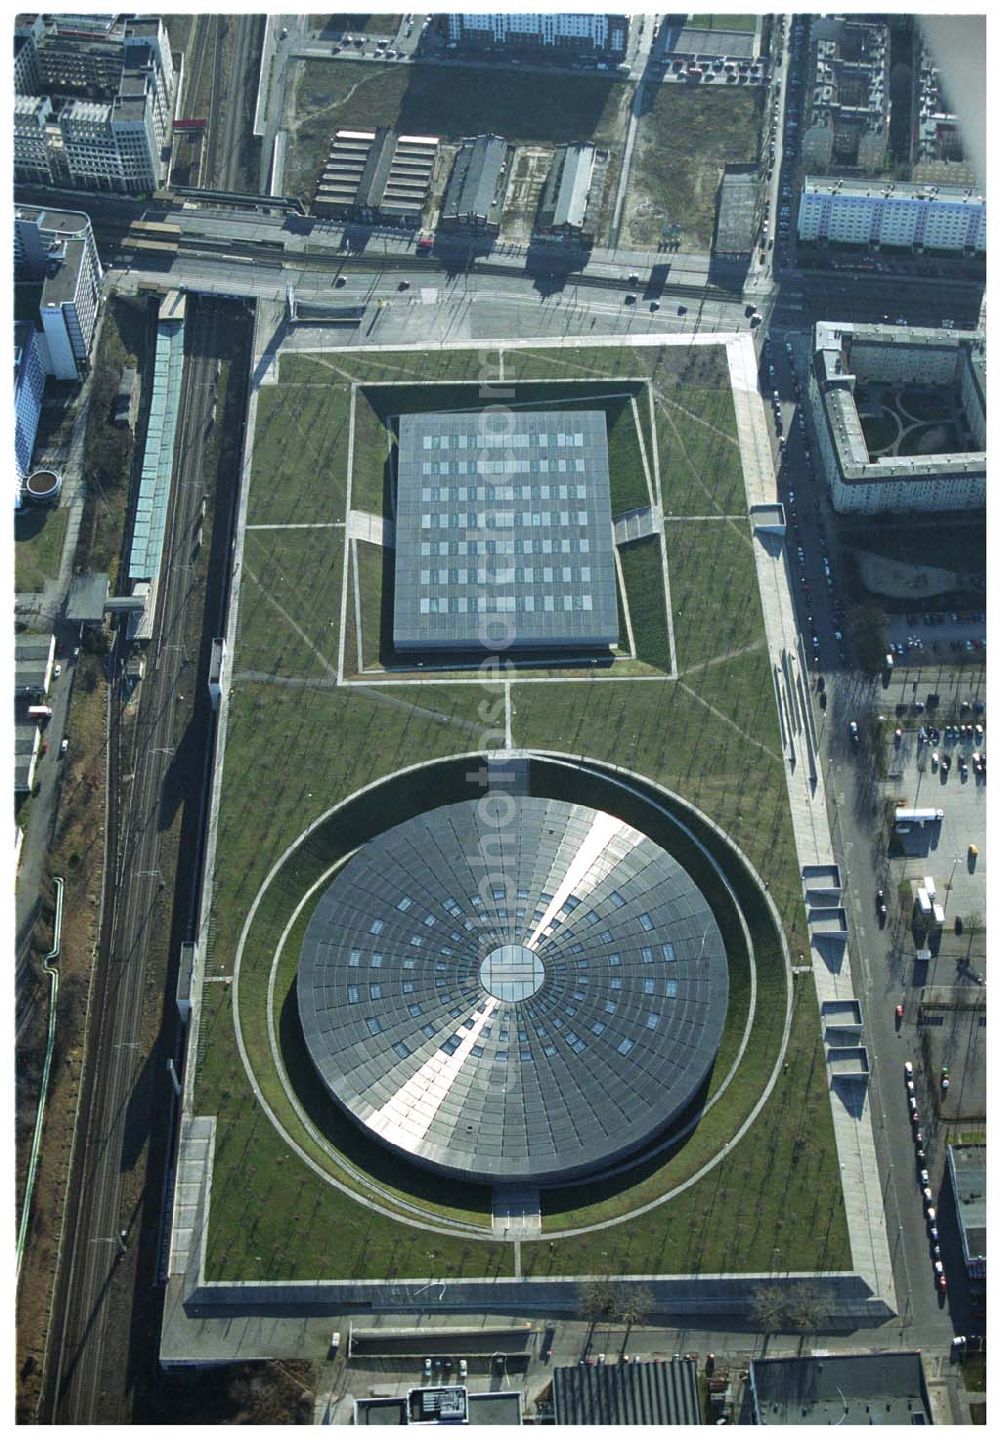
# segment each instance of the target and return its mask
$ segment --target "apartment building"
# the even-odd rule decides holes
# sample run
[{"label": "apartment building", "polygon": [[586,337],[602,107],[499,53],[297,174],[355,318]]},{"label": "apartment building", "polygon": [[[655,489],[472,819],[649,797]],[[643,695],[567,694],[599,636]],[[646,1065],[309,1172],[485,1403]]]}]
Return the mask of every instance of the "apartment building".
[{"label": "apartment building", "polygon": [[481,46],[544,47],[556,46],[586,51],[599,51],[618,57],[624,57],[628,46],[629,22],[627,15],[603,13],[583,14],[548,12],[459,13],[447,15],[449,43]]},{"label": "apartment building", "polygon": [[[983,340],[978,333],[819,321],[815,328],[809,391],[820,459],[835,511],[870,514],[973,509],[986,506],[986,388]],[[858,401],[858,390],[880,385],[925,387],[950,400],[956,427],[965,431],[965,448],[924,452],[903,445],[871,454]]]},{"label": "apartment building", "polygon": [[15,507],[20,507],[22,492],[21,483],[29,471],[34,448],[48,368],[44,337],[35,328],[31,321],[16,322],[14,333],[14,388],[16,481],[15,488]]},{"label": "apartment building", "polygon": [[19,278],[43,282],[40,309],[48,373],[59,379],[77,380],[87,367],[97,322],[102,271],[89,217],[79,212],[23,206],[15,209],[14,232],[15,275]]},{"label": "apartment building", "polygon": [[14,164],[16,180],[90,190],[140,194],[158,187],[166,178],[175,78],[166,30],[158,17],[70,16],[21,17],[15,29],[15,83]]},{"label": "apartment building", "polygon": [[803,186],[798,213],[797,230],[799,241],[822,241],[868,247],[890,247],[963,253],[984,253],[986,246],[986,198],[970,189],[945,186],[924,186],[911,183],[869,183],[847,180],[829,181],[807,176]]},{"label": "apartment building", "polygon": [[802,151],[805,166],[825,171],[856,170],[872,173],[885,169],[890,115],[888,80],[890,66],[888,29],[882,24],[860,17],[816,16],[810,25],[810,66],[812,77],[806,86]]}]

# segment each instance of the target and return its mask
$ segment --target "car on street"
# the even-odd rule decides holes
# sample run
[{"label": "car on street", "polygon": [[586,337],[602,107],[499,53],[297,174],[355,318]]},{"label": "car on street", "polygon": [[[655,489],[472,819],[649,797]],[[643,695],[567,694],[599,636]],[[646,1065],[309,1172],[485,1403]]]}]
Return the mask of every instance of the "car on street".
[{"label": "car on street", "polygon": [[67,754],[69,746],[69,737],[64,737],[61,742],[59,754],[61,759]]},{"label": "car on street", "polygon": [[879,922],[884,924],[887,914],[887,904],[885,898],[884,891],[880,889],[876,893],[875,900],[876,912]]},{"label": "car on street", "polygon": [[[858,723],[852,719],[849,723],[849,735],[851,740],[856,744],[859,739],[859,734]],[[898,1013],[901,1014],[902,1007],[898,1008]]]},{"label": "car on street", "polygon": [[904,1077],[908,1080],[912,1079],[914,1074],[913,1062],[908,1060],[904,1064]]},{"label": "car on street", "polygon": [[59,679],[62,673],[62,668],[61,664],[56,664],[53,671],[53,679]]}]

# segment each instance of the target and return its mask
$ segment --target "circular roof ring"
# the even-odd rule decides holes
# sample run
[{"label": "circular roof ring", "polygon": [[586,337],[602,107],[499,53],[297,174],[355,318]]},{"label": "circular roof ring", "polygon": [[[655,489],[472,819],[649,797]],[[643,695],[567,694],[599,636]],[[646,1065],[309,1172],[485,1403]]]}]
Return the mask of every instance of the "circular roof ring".
[{"label": "circular roof ring", "polygon": [[502,807],[466,801],[425,812],[370,840],[341,868],[315,907],[301,946],[297,995],[306,1047],[329,1095],[368,1133],[411,1160],[459,1178],[493,1184],[549,1184],[599,1170],[640,1148],[685,1111],[712,1068],[725,1023],[729,965],[712,909],[687,871],[659,844],[617,817],[586,806],[551,799],[505,796]]}]

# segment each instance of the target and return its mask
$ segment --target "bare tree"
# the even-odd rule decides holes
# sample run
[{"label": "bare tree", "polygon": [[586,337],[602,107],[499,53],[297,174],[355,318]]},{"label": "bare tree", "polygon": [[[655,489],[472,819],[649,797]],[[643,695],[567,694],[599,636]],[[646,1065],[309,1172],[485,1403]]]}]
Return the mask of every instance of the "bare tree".
[{"label": "bare tree", "polygon": [[616,1287],[608,1276],[597,1276],[582,1282],[578,1291],[580,1309],[589,1326],[586,1345],[589,1349],[595,1326],[600,1322],[609,1320],[615,1311],[618,1297]]},{"label": "bare tree", "polygon": [[789,1323],[797,1329],[806,1332],[817,1331],[825,1313],[824,1302],[817,1286],[809,1282],[801,1282],[789,1291],[787,1299],[787,1314]]},{"label": "bare tree", "polygon": [[632,1328],[646,1321],[653,1309],[654,1299],[651,1289],[646,1286],[622,1286],[619,1290],[617,1298],[617,1310],[618,1318],[625,1328],[620,1350],[619,1361],[624,1357]]},{"label": "bare tree", "polygon": [[763,1285],[756,1290],[751,1297],[750,1310],[751,1317],[761,1330],[768,1332],[782,1324],[785,1312],[786,1298],[782,1288],[775,1285]]},{"label": "bare tree", "polygon": [[980,911],[974,911],[965,917],[964,924],[967,934],[967,944],[966,961],[970,961],[974,940],[983,928],[983,917]]}]

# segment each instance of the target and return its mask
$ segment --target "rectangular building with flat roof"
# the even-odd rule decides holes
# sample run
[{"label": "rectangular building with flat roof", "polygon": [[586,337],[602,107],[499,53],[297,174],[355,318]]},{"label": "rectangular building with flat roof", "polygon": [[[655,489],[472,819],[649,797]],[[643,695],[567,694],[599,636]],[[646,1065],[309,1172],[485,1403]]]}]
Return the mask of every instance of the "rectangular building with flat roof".
[{"label": "rectangular building with flat roof", "polygon": [[948,1166],[954,1192],[966,1272],[970,1278],[981,1280],[986,1278],[987,1209],[986,1198],[986,1144],[948,1146]]},{"label": "rectangular building with flat roof", "polygon": [[916,1425],[933,1424],[921,1357],[918,1351],[783,1357],[751,1361],[748,1389],[753,1425],[824,1426]]},{"label": "rectangular building with flat roof", "polygon": [[487,411],[401,415],[399,425],[394,622],[394,644],[399,651],[485,650],[529,648],[598,650],[618,643],[618,621],[605,414],[601,411],[516,412],[498,417]]},{"label": "rectangular building with flat roof", "polygon": [[753,249],[758,223],[759,171],[757,167],[727,163],[719,191],[715,237],[713,249],[717,255],[744,258],[749,257]]},{"label": "rectangular building with flat roof", "polygon": [[600,13],[573,13],[552,10],[545,12],[452,13],[447,16],[449,42],[453,44],[469,44],[488,47],[500,46],[512,49],[520,47],[559,47],[574,50],[603,52],[618,57],[624,56],[628,46],[629,18],[624,14]]},{"label": "rectangular building with flat roof", "polygon": [[858,246],[965,253],[984,253],[986,248],[986,198],[969,188],[896,182],[830,180],[806,176],[800,199],[797,224],[798,239],[805,242],[819,241]]}]

